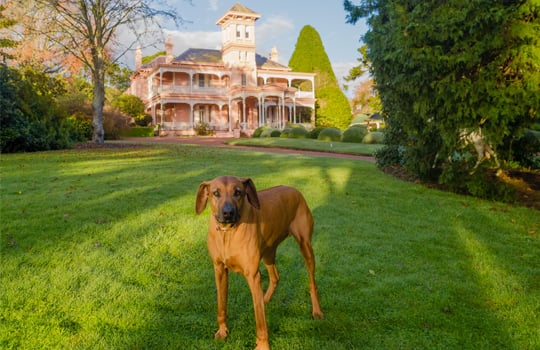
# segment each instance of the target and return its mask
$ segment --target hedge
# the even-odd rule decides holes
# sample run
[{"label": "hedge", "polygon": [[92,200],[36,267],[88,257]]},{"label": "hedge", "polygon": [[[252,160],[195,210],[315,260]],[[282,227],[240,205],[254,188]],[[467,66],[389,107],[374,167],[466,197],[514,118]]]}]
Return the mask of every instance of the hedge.
[{"label": "hedge", "polygon": [[122,136],[127,137],[153,137],[154,135],[154,128],[155,127],[152,126],[148,127],[132,127]]}]

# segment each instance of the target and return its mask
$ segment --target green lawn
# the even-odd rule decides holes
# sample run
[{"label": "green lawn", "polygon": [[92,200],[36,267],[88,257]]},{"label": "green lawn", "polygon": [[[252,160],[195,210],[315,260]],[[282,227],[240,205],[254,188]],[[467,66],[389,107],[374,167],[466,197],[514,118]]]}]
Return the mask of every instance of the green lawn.
[{"label": "green lawn", "polygon": [[207,209],[200,217],[194,214],[195,195],[200,182],[226,173],[252,177],[259,189],[283,183],[302,190],[314,214],[316,225],[313,243],[317,261],[317,278],[325,320],[311,321],[307,274],[295,240],[286,240],[279,249],[277,260],[282,280],[267,310],[271,347],[281,349],[540,349],[540,215],[538,211],[441,192],[398,180],[379,172],[372,162],[181,145],[164,145],[134,148],[75,150],[1,156],[0,325],[0,349],[253,349],[255,329],[251,297],[244,279],[232,273],[229,291],[229,338],[223,342],[212,340],[216,327],[216,296],[212,265],[206,251]]},{"label": "green lawn", "polygon": [[241,138],[227,141],[226,143],[233,145],[265,147],[273,147],[300,150],[321,151],[325,152],[353,154],[359,155],[372,156],[376,150],[382,147],[382,145],[374,144],[366,144],[339,142],[332,142],[301,138]]}]

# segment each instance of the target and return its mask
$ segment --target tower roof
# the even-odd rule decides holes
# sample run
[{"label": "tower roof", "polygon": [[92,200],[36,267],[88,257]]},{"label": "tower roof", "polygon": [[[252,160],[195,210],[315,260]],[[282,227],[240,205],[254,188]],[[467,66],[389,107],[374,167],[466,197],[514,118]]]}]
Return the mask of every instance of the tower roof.
[{"label": "tower roof", "polygon": [[220,25],[233,18],[238,17],[244,19],[251,19],[254,21],[262,16],[258,13],[237,2],[222,16],[216,21],[216,24]]}]

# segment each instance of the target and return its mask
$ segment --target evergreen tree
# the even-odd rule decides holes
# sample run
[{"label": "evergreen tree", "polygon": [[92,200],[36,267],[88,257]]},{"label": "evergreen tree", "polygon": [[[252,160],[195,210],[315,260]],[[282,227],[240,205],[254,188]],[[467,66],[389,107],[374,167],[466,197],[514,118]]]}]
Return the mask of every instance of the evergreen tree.
[{"label": "evergreen tree", "polygon": [[316,126],[333,126],[342,128],[346,128],[350,122],[351,118],[350,106],[347,99],[340,88],[330,62],[324,48],[321,38],[317,32],[313,27],[306,25],[300,32],[294,51],[289,61],[289,67],[296,72],[301,72],[316,73],[315,82],[315,95],[317,99],[316,118]]},{"label": "evergreen tree", "polygon": [[363,39],[368,45],[367,55],[383,104],[383,109],[388,116],[386,142],[392,145],[407,146],[404,160],[410,171],[421,177],[439,177],[439,182],[451,175],[444,172],[456,168],[465,168],[475,161],[466,161],[462,135],[464,130],[481,132],[485,141],[491,145],[502,159],[510,159],[510,149],[526,128],[535,122],[540,105],[540,9],[538,1],[512,0],[508,1],[454,0],[447,1],[363,0],[357,5],[345,0],[345,9],[348,13],[348,22],[355,23],[359,18],[366,17],[371,28]]}]

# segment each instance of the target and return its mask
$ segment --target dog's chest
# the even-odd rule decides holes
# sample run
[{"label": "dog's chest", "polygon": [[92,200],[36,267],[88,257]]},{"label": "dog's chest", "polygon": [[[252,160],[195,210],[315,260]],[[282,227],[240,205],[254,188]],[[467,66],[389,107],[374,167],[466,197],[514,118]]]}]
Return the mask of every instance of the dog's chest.
[{"label": "dog's chest", "polygon": [[255,247],[250,247],[254,242],[250,237],[246,237],[243,230],[237,230],[232,229],[228,230],[222,230],[214,232],[214,234],[209,237],[209,245],[210,253],[215,262],[223,264],[225,267],[234,272],[243,273],[243,269],[246,265],[246,262],[252,259],[250,252],[257,251],[259,250]]}]

